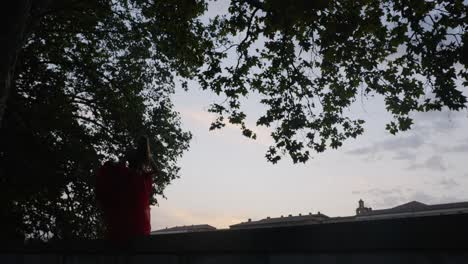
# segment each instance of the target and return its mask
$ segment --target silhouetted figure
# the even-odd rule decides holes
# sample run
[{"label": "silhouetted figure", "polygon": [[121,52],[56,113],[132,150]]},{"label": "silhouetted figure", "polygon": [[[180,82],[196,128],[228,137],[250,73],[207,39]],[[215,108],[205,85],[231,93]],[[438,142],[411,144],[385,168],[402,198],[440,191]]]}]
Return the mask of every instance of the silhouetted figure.
[{"label": "silhouetted figure", "polygon": [[[127,240],[136,237],[149,235],[151,230],[150,219],[150,198],[152,186],[152,176],[157,170],[155,163],[151,156],[148,138],[142,137],[138,140],[136,149],[130,152],[126,155],[117,163],[108,161],[99,169],[97,173],[96,194],[98,203],[103,211],[104,222],[106,227],[106,238],[116,241],[123,240]],[[125,166],[127,161],[129,166]]]}]

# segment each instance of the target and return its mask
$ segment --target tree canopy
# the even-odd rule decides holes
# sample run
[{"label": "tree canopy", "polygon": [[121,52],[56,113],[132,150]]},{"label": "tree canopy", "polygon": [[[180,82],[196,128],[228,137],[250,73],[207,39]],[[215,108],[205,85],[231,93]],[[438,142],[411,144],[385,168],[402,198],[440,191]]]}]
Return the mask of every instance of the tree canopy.
[{"label": "tree canopy", "polygon": [[[228,13],[214,20],[217,30],[216,46],[221,48],[208,55],[208,68],[198,77],[202,86],[226,97],[225,103],[213,105],[211,111],[220,114],[212,128],[222,127],[225,119],[242,127],[244,136],[256,137],[245,123],[246,114],[242,111],[241,98],[253,93],[260,94],[261,102],[268,110],[258,118],[256,125],[273,127],[272,137],[276,143],[268,150],[266,157],[273,163],[277,162],[284,154],[288,154],[294,162],[307,162],[312,151],[321,152],[328,148],[339,148],[345,140],[362,134],[364,120],[350,118],[345,112],[357,98],[380,95],[384,98],[386,108],[395,118],[385,127],[391,134],[409,129],[413,122],[411,112],[438,111],[445,107],[451,110],[460,110],[466,108],[466,96],[461,89],[467,87],[467,5],[462,0],[446,1],[401,1],[397,0],[377,1],[368,0],[356,1],[316,1],[246,0],[242,1],[231,1]],[[232,57],[227,54],[227,50],[233,50]]]},{"label": "tree canopy", "polygon": [[156,195],[162,195],[165,186],[178,176],[177,160],[187,148],[191,135],[181,129],[178,113],[174,110],[170,97],[174,91],[173,72],[189,78],[203,62],[202,50],[205,41],[199,37],[199,31],[203,29],[197,18],[205,9],[204,3],[183,4],[178,1],[166,1],[152,5],[136,2],[83,1],[68,3],[58,2],[44,10],[36,10],[33,15],[42,16],[24,42],[15,68],[14,87],[11,92],[1,131],[1,204],[2,232],[6,234],[48,239],[52,238],[95,237],[101,233],[99,215],[94,200],[94,172],[101,162],[125,153],[139,135],[146,134],[150,139],[155,158],[162,170],[154,180],[152,204],[156,203]]},{"label": "tree canopy", "polygon": [[347,116],[346,111],[357,98],[379,95],[384,98],[386,108],[395,119],[385,127],[391,134],[410,129],[412,124],[411,113],[447,109],[457,111],[466,108],[466,96],[461,89],[467,86],[467,6],[462,0],[410,1],[387,0],[331,1],[231,0],[227,14],[214,14],[209,10],[210,2],[202,0],[183,1],[179,0],[160,1],[126,0],[48,1],[44,0],[28,6],[24,32],[16,61],[12,66],[13,78],[2,78],[2,84],[11,79],[11,88],[1,86],[2,101],[8,97],[6,110],[0,131],[0,203],[3,233],[12,236],[44,238],[96,237],[100,235],[99,213],[93,201],[93,173],[102,161],[124,153],[138,135],[147,134],[163,172],[155,181],[152,204],[156,203],[155,195],[162,195],[165,186],[178,176],[177,160],[188,147],[191,134],[181,129],[179,117],[171,102],[177,76],[188,90],[187,80],[195,80],[205,89],[220,95],[225,102],[213,104],[209,111],[218,114],[210,129],[221,128],[228,122],[239,125],[244,136],[255,139],[256,135],[247,125],[242,103],[244,97],[254,94],[259,96],[267,111],[257,118],[256,125],[272,127],[274,143],[265,155],[274,164],[287,154],[295,162],[306,162],[313,153],[340,147],[345,140],[362,134],[364,120]]}]

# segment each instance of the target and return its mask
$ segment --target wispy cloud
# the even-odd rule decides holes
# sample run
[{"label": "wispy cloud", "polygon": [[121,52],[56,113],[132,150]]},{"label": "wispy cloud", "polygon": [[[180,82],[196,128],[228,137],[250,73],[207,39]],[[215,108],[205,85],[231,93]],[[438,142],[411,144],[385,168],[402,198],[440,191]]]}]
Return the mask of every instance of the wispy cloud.
[{"label": "wispy cloud", "polygon": [[[376,157],[386,157],[390,156],[394,161],[408,161],[406,169],[411,170],[426,169],[440,172],[444,172],[451,169],[445,161],[445,154],[455,154],[459,155],[468,153],[468,138],[461,140],[459,144],[443,145],[447,142],[456,142],[456,139],[450,139],[451,135],[447,134],[443,137],[437,136],[429,129],[424,132],[418,130],[412,131],[412,135],[404,137],[398,135],[394,138],[378,141],[368,145],[348,151],[347,154],[365,157],[366,162],[371,159],[376,160]],[[440,114],[436,115],[440,119]]]},{"label": "wispy cloud", "polygon": [[468,153],[468,139],[466,139],[457,145],[447,146],[435,146],[436,151],[444,153]]},{"label": "wispy cloud", "polygon": [[368,206],[380,208],[386,208],[395,206],[402,203],[406,202],[405,193],[405,189],[402,187],[396,187],[388,189],[377,188],[373,188],[365,190],[356,190],[351,193],[358,195],[363,199],[370,198]]},{"label": "wispy cloud", "polygon": [[[413,190],[415,189],[400,186],[388,189],[378,188],[373,188],[366,190],[353,191],[353,195],[360,195],[361,198],[364,199],[368,206],[372,207],[374,209],[382,209],[394,207],[412,201],[418,201],[424,203],[431,204],[446,203],[460,201],[460,197],[449,194],[432,195],[422,190]],[[453,188],[453,184],[457,184],[453,179],[445,179],[439,183],[443,182]]]},{"label": "wispy cloud", "polygon": [[442,111],[418,112],[413,115],[415,122],[416,120],[414,129],[421,131],[428,134],[431,133],[438,133],[447,134],[455,129],[460,127],[460,123],[461,119],[468,117],[468,111],[451,111],[447,109],[443,109]]},{"label": "wispy cloud", "polygon": [[412,161],[416,160],[417,155],[413,152],[405,151],[398,151],[394,157],[391,159],[396,160],[407,160]]},{"label": "wispy cloud", "polygon": [[370,145],[358,148],[352,150],[347,152],[348,154],[357,155],[374,155],[379,152],[397,152],[399,154],[400,160],[406,153],[406,157],[411,157],[411,154],[407,151],[417,149],[424,145],[424,141],[421,136],[415,135],[410,135],[412,136],[404,137],[392,138],[385,140],[376,142]]},{"label": "wispy cloud", "polygon": [[[209,128],[212,122],[216,119],[216,115],[207,111],[198,110],[182,108],[179,111],[182,117],[189,122],[196,125],[204,127]],[[262,145],[263,146],[269,146],[273,144],[273,141],[271,137],[271,129],[264,127],[259,127],[247,122],[246,126],[255,133],[257,137],[255,140],[244,138],[247,140],[243,140],[242,143],[250,142]],[[226,122],[226,126],[220,130],[213,133],[219,135],[223,135],[227,134],[222,132],[226,130],[233,135],[241,135],[241,131],[240,127]],[[232,140],[232,137],[226,137],[226,140]]]},{"label": "wispy cloud", "polygon": [[356,190],[351,193],[356,194],[363,194],[376,196],[387,195],[397,194],[401,195],[402,193],[402,188],[400,187],[396,187],[389,189],[373,188],[365,190]]},{"label": "wispy cloud", "polygon": [[[414,169],[431,167],[441,171],[445,170],[446,166],[442,164],[440,158],[429,157],[433,160],[420,163],[414,163],[417,157],[434,155],[438,155],[442,153],[468,153],[468,139],[462,142],[458,145],[450,146],[443,146],[444,137],[451,137],[453,132],[458,131],[462,128],[462,119],[468,119],[468,111],[455,112],[444,109],[445,110],[420,113],[414,113],[415,125],[410,132],[411,136],[404,136],[404,134],[397,135],[391,138],[375,142],[368,145],[353,149],[346,153],[351,155],[364,156],[368,159],[383,154],[391,154],[393,160],[406,160],[412,162],[409,168]],[[423,147],[431,147],[431,153],[421,152]],[[430,161],[437,162],[433,165],[429,164]]]},{"label": "wispy cloud", "polygon": [[446,189],[451,189],[455,188],[459,186],[459,183],[453,179],[451,178],[447,178],[440,180],[438,183]]},{"label": "wispy cloud", "polygon": [[411,201],[417,201],[429,204],[450,203],[460,201],[460,199],[454,196],[448,195],[437,196],[428,194],[428,193],[421,191],[419,191],[414,193],[409,197],[410,202]]},{"label": "wispy cloud", "polygon": [[406,168],[410,170],[421,169],[427,169],[437,171],[446,171],[448,167],[447,167],[446,163],[440,155],[433,155],[423,162],[421,163],[413,163],[409,166]]},{"label": "wispy cloud", "polygon": [[362,147],[351,150],[347,152],[348,154],[357,155],[366,155],[375,153],[377,150],[377,148],[373,146],[365,146],[367,147]]}]

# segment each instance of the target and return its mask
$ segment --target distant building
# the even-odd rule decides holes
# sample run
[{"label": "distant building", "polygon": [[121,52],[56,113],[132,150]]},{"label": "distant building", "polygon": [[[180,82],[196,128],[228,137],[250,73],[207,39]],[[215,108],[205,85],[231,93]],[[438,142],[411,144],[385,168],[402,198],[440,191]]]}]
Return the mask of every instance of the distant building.
[{"label": "distant building", "polygon": [[409,202],[392,208],[376,210],[365,206],[364,202],[361,198],[358,203],[358,207],[356,209],[356,215],[352,216],[338,217],[329,217],[319,212],[318,214],[299,215],[295,216],[290,215],[286,217],[278,217],[272,218],[268,217],[257,221],[253,221],[249,218],[247,222],[244,222],[230,226],[230,229],[242,229],[261,228],[276,227],[293,226],[330,223],[371,220],[398,218],[425,216],[430,216],[450,214],[468,214],[468,202],[453,203],[429,205],[416,201]]},{"label": "distant building", "polygon": [[199,225],[179,226],[168,228],[162,229],[154,231],[151,232],[151,235],[167,234],[180,233],[196,232],[211,231],[218,230],[214,227],[206,224],[203,224]]},{"label": "distant building", "polygon": [[369,208],[371,210],[365,210],[361,211],[358,207],[357,212],[356,219],[382,219],[393,218],[406,217],[427,216],[447,214],[451,214],[468,213],[468,202],[448,203],[444,204],[440,204],[428,205],[417,201],[413,201],[389,209],[373,210]]},{"label": "distant building", "polygon": [[358,203],[359,205],[359,206],[356,210],[356,215],[360,215],[365,214],[372,211],[372,208],[368,207],[366,207],[364,206],[364,202],[361,198]]},{"label": "distant building", "polygon": [[[416,201],[410,202],[390,208],[384,209],[374,210],[370,207],[366,207],[362,199],[358,201],[358,206],[356,209],[356,215],[341,217],[330,217],[319,212],[315,214],[310,213],[306,214],[292,215],[276,217],[269,217],[254,221],[250,220],[236,224],[230,226],[230,229],[249,229],[279,227],[294,226],[312,225],[316,224],[374,220],[384,219],[429,216],[453,214],[468,214],[468,202],[463,202],[429,205]],[[179,226],[158,230],[151,232],[152,235],[195,232],[212,231],[218,230],[214,227],[206,224],[200,225]]]},{"label": "distant building", "polygon": [[301,225],[316,224],[321,223],[329,218],[329,217],[319,212],[315,214],[310,213],[305,215],[300,214],[296,216],[290,215],[286,217],[281,216],[281,217],[272,218],[268,217],[257,221],[253,221],[249,218],[247,222],[244,222],[230,226],[230,229],[241,229],[260,228],[264,228],[284,226],[292,226]]}]

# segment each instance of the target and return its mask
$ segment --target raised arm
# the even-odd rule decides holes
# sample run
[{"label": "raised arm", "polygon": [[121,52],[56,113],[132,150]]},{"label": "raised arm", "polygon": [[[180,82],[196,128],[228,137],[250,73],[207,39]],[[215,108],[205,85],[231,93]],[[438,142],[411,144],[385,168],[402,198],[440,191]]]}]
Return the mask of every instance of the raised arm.
[{"label": "raised arm", "polygon": [[151,174],[154,174],[159,175],[161,170],[158,165],[153,158],[153,155],[150,155],[149,158],[149,162],[148,166],[149,164]]}]

